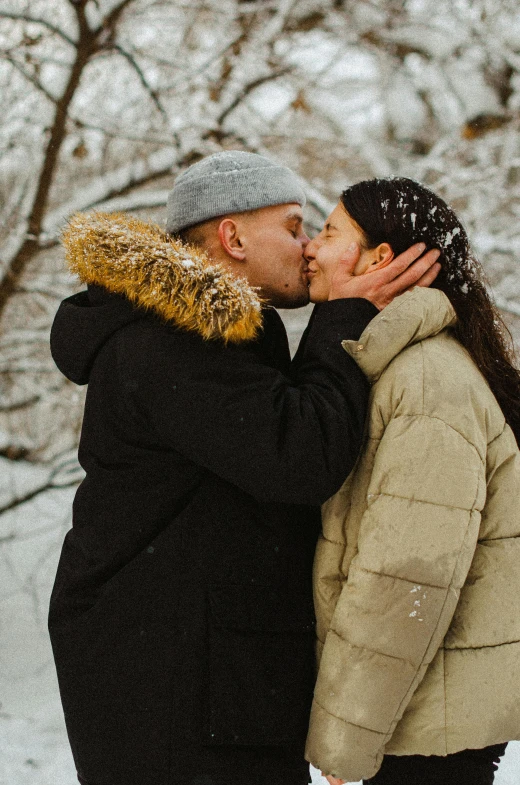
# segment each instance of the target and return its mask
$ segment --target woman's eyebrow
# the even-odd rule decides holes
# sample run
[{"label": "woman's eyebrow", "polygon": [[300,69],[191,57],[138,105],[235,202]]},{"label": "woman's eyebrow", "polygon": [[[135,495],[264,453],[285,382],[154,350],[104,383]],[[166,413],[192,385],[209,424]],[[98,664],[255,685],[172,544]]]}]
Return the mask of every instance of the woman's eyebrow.
[{"label": "woman's eyebrow", "polygon": [[325,225],[325,230],[330,231],[330,230],[334,231],[338,231],[337,227],[336,227],[329,222],[328,221]]}]

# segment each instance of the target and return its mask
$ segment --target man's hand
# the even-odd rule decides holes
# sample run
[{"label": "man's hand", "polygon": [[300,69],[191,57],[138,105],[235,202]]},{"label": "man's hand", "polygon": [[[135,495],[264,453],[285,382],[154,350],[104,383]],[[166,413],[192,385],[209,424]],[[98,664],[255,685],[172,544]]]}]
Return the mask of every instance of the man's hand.
[{"label": "man's hand", "polygon": [[424,243],[415,244],[383,267],[355,277],[353,271],[360,256],[360,247],[354,243],[350,247],[335,271],[329,295],[329,300],[345,298],[363,298],[368,300],[380,310],[389,304],[395,297],[416,286],[429,286],[435,279],[442,266],[437,261],[440,254],[439,250],[433,249],[422,255],[426,247]]}]

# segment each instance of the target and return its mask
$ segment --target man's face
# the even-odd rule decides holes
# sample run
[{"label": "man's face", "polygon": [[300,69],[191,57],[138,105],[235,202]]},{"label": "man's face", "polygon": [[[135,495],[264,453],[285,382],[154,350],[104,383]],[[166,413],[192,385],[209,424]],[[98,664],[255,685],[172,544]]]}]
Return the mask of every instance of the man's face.
[{"label": "man's face", "polygon": [[308,282],[305,271],[307,266],[303,253],[309,241],[303,227],[303,216],[301,208],[297,203],[261,208],[249,214],[244,213],[236,217],[241,240],[246,259],[247,277],[250,284],[260,288],[261,295],[272,305],[279,308],[296,308],[304,306],[309,302]]}]

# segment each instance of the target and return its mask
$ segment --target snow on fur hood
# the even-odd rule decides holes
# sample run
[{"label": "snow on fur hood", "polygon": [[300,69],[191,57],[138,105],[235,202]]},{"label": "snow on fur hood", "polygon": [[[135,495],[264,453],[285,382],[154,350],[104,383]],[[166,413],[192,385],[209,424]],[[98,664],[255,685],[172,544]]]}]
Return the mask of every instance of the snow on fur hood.
[{"label": "snow on fur hood", "polygon": [[200,249],[184,245],[168,236],[158,226],[121,213],[108,214],[102,213],[83,214],[79,213],[71,218],[62,236],[69,268],[84,283],[101,287],[113,294],[122,295],[134,305],[153,312],[182,329],[197,333],[207,340],[220,339],[227,343],[237,343],[254,339],[262,323],[261,302],[257,293],[246,281],[236,277],[214,262]]}]

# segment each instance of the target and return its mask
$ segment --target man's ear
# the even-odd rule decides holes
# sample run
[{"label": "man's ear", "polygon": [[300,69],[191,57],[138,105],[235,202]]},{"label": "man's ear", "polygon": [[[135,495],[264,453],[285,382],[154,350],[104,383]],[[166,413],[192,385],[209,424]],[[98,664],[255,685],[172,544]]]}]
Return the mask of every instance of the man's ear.
[{"label": "man's ear", "polygon": [[394,253],[390,245],[386,242],[380,244],[373,252],[374,256],[371,264],[369,270],[374,271],[386,267],[394,258]]},{"label": "man's ear", "polygon": [[219,240],[222,247],[226,254],[235,260],[241,262],[245,260],[246,255],[240,235],[240,231],[236,222],[231,218],[224,218],[220,223],[218,229]]}]

